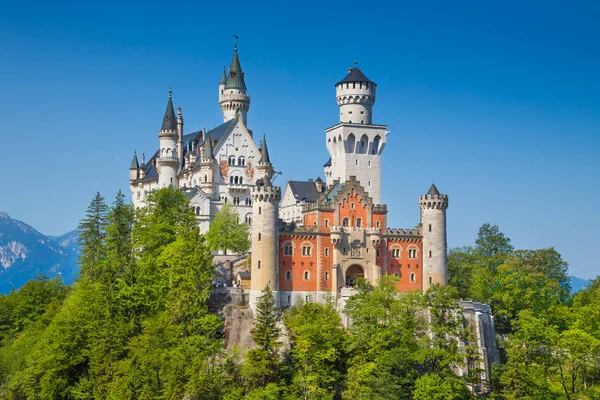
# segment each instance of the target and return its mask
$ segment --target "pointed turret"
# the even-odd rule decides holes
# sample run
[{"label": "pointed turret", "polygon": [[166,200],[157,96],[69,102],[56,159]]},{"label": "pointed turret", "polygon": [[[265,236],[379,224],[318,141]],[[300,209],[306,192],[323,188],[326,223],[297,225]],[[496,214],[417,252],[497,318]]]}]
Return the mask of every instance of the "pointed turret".
[{"label": "pointed turret", "polygon": [[227,77],[226,68],[225,66],[221,77],[221,78],[219,82],[219,85],[225,85],[227,82]]},{"label": "pointed turret", "polygon": [[161,129],[159,132],[160,146],[160,150],[159,155],[156,159],[157,165],[157,170],[159,174],[159,187],[165,187],[169,186],[178,187],[177,173],[181,166],[181,161],[179,155],[181,147],[180,140],[183,127],[181,123],[180,128],[182,129],[178,129],[178,122],[175,113],[172,100],[172,90],[170,87],[169,94],[169,98]]},{"label": "pointed turret", "polygon": [[204,136],[205,136],[204,143],[202,151],[202,160],[213,160],[214,157],[213,154],[212,140],[210,136],[210,132],[206,132]]},{"label": "pointed turret", "polygon": [[130,166],[130,170],[131,170],[135,169],[136,171],[139,167],[139,164],[136,152],[134,150],[134,155]]},{"label": "pointed turret", "polygon": [[428,192],[426,193],[429,195],[439,195],[440,193],[435,185],[436,184],[432,184]]},{"label": "pointed turret", "polygon": [[177,131],[177,122],[173,105],[172,100],[172,88],[169,91],[169,98],[161,130],[164,131]]},{"label": "pointed turret", "polygon": [[263,140],[261,141],[261,145],[260,149],[261,157],[259,161],[259,163],[270,163],[270,159],[267,146],[266,137],[267,136],[263,136]]},{"label": "pointed turret", "polygon": [[139,173],[138,175],[139,165],[137,155],[135,151],[134,150],[134,154],[130,167],[130,181],[134,181],[138,179],[139,175]]},{"label": "pointed turret", "polygon": [[224,71],[219,86],[219,103],[222,109],[224,118],[224,123],[234,118],[239,118],[246,127],[247,125],[247,114],[250,104],[250,97],[246,93],[247,89],[244,78],[244,73],[241,68],[237,50],[237,45],[235,45],[232,59],[228,74]]},{"label": "pointed turret", "polygon": [[229,76],[227,79],[225,89],[238,89],[246,91],[246,86],[244,80],[244,74],[242,71],[241,66],[238,55],[237,48],[237,44],[234,47],[234,52],[229,71]]}]

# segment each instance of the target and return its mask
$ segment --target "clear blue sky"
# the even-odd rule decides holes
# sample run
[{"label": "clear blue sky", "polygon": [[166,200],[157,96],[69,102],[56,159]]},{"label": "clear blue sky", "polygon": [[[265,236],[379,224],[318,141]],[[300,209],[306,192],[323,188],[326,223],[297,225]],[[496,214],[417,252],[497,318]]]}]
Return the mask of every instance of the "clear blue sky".
[{"label": "clear blue sky", "polygon": [[275,167],[285,173],[276,183],[323,175],[322,166],[327,159],[323,130],[339,121],[333,85],[357,59],[364,74],[379,84],[373,123],[387,124],[391,132],[383,157],[383,201],[388,204],[390,226],[411,227],[418,223],[417,196],[427,190],[434,178],[439,189],[450,196],[448,235],[450,247],[471,244],[482,222],[498,224],[518,248],[556,247],[570,264],[572,274],[586,278],[598,275],[600,152],[600,2],[537,1],[401,2],[295,2],[184,2],[26,2],[11,1],[0,4],[0,172],[0,209],[50,235],[73,230],[96,191],[111,199],[119,188],[128,193],[128,168],[134,149],[149,154],[155,150],[169,85],[173,85],[175,105],[183,108],[186,131],[218,126],[222,117],[217,101],[217,85],[223,66],[230,63],[234,33],[240,34],[239,51],[252,104],[248,119],[254,133],[266,133]]}]

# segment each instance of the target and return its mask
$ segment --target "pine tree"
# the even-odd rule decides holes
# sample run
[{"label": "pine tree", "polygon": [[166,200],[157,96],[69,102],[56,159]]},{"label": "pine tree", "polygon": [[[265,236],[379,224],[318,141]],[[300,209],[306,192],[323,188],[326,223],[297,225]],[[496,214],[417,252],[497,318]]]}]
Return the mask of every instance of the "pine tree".
[{"label": "pine tree", "polygon": [[105,261],[106,255],[104,247],[104,240],[106,236],[107,214],[108,208],[103,198],[98,191],[87,209],[85,218],[80,221],[79,228],[79,238],[80,254],[79,258],[80,272],[80,277],[85,278],[90,278],[93,282],[96,274],[101,264]]},{"label": "pine tree", "polygon": [[279,353],[282,344],[279,340],[281,334],[281,330],[277,325],[279,321],[278,314],[274,304],[274,298],[271,290],[268,286],[262,291],[262,295],[258,299],[255,325],[250,332],[257,348],[247,351],[246,360],[243,370],[244,375],[250,388],[263,387],[270,383],[276,383],[281,364]]}]

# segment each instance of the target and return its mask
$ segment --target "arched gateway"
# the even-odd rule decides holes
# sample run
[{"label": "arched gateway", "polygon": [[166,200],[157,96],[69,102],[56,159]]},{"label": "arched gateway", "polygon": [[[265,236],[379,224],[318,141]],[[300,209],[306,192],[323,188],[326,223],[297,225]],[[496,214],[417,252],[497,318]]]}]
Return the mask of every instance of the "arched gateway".
[{"label": "arched gateway", "polygon": [[349,267],[346,272],[346,285],[349,286],[354,286],[355,284],[356,279],[360,277],[364,278],[365,277],[365,273],[363,267],[357,264],[354,264]]}]

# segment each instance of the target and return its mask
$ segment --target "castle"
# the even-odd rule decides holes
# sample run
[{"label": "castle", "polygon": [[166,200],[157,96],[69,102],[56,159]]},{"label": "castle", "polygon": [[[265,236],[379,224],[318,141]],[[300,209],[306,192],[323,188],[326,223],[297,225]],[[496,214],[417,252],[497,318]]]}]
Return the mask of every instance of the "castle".
[{"label": "castle", "polygon": [[343,288],[352,286],[356,278],[362,277],[374,284],[382,274],[393,274],[399,277],[399,291],[419,290],[425,291],[434,283],[447,284],[446,210],[448,206],[448,196],[439,192],[435,185],[419,197],[420,223],[412,229],[393,229],[387,225],[387,206],[381,203],[381,158],[386,144],[387,126],[373,124],[373,107],[375,103],[377,84],[366,77],[356,65],[335,86],[336,98],[339,108],[339,123],[325,130],[325,142],[330,158],[324,165],[324,180],[288,181],[282,197],[281,188],[273,185],[273,170],[265,137],[257,145],[247,123],[250,101],[236,45],[229,71],[224,70],[218,85],[219,102],[223,113],[224,123],[213,129],[184,134],[184,122],[181,107],[175,114],[171,91],[161,129],[158,133],[160,148],[146,161],[143,155],[140,163],[135,153],[130,168],[130,185],[134,207],[143,205],[148,191],[171,185],[181,188],[190,199],[202,233],[206,232],[214,215],[228,201],[235,206],[241,220],[251,226],[251,270],[250,303],[252,307],[265,286],[271,287],[279,306],[286,307],[308,298],[319,301],[328,297],[338,298]]}]

